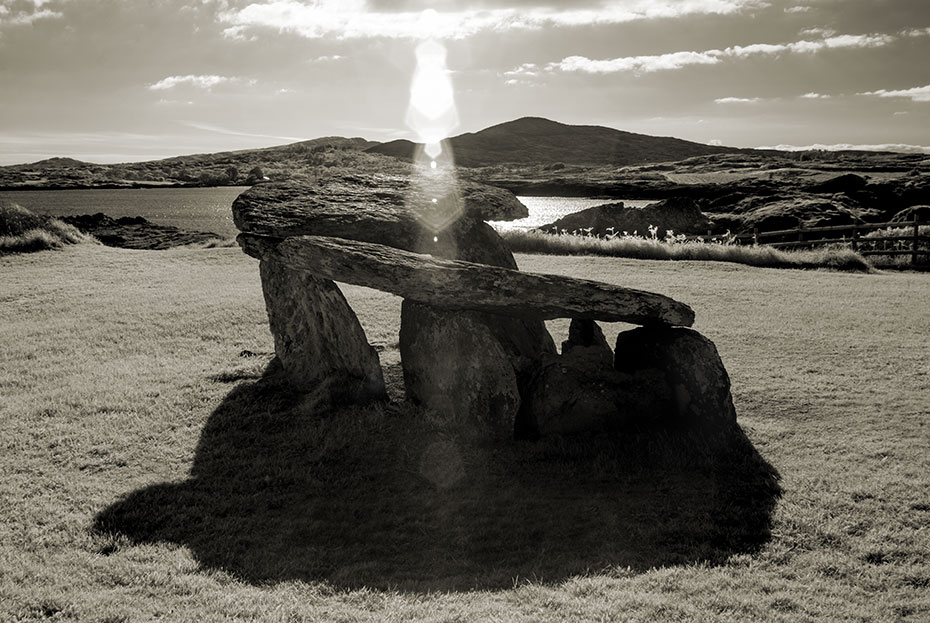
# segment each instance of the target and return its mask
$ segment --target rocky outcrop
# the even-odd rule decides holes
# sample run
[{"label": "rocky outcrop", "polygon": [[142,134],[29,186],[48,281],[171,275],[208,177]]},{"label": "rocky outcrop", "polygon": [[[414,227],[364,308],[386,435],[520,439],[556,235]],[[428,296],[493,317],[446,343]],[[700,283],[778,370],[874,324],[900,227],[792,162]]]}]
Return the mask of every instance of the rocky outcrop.
[{"label": "rocky outcrop", "polygon": [[930,224],[930,205],[917,205],[904,209],[897,213],[891,218],[891,222],[912,223],[916,217],[921,224]]},{"label": "rocky outcrop", "polygon": [[863,177],[859,175],[851,173],[846,173],[808,186],[806,190],[813,193],[833,194],[838,193],[842,193],[851,195],[864,189],[867,185],[868,181]]},{"label": "rocky outcrop", "polygon": [[60,216],[58,219],[73,226],[83,233],[92,235],[104,245],[114,247],[143,250],[161,250],[185,245],[206,243],[223,239],[219,234],[181,229],[177,227],[155,224],[142,217],[125,217],[113,218],[102,213],[98,213],[91,215]]},{"label": "rocky outcrop", "polygon": [[724,224],[734,232],[744,233],[752,232],[755,227],[762,232],[797,228],[799,223],[806,227],[818,227],[836,225],[848,225],[881,218],[882,214],[877,210],[866,209],[844,194],[839,194],[827,197],[815,194],[790,192],[766,196],[747,196],[731,195],[727,197],[732,203],[727,203],[725,199],[717,200],[714,204],[714,209],[720,212],[726,212],[726,216],[714,215],[714,219],[720,226]]},{"label": "rocky outcrop", "polygon": [[713,223],[703,214],[695,201],[688,198],[674,197],[640,208],[625,207],[622,202],[595,206],[563,217],[538,229],[547,233],[576,232],[599,236],[636,232],[640,235],[647,235],[650,227],[658,227],[657,236],[664,239],[666,232],[700,234],[704,234]]}]

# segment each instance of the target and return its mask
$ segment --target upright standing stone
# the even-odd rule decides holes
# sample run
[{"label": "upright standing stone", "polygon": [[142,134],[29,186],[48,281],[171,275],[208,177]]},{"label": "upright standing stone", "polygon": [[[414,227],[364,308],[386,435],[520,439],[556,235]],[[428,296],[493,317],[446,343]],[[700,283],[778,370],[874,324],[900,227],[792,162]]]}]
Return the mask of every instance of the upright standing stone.
[{"label": "upright standing stone", "polygon": [[730,391],[730,380],[713,342],[694,330],[680,327],[657,327],[641,327],[620,333],[617,338],[615,353],[615,366],[618,371],[639,376],[651,372],[661,374],[667,386],[672,409],[669,423],[709,432],[730,430],[736,424],[736,414]]},{"label": "upright standing stone", "polygon": [[289,384],[295,390],[313,395],[315,400],[328,404],[362,404],[387,397],[377,352],[370,346],[355,314],[333,281],[314,278],[309,272],[292,270],[272,260],[264,259],[259,263],[262,286],[276,353]]},{"label": "upright standing stone", "polygon": [[515,371],[497,336],[488,327],[484,315],[476,312],[448,312],[404,300],[400,338],[405,387],[409,398],[434,412],[440,420],[476,437],[507,438],[513,435],[515,418],[521,400]]},{"label": "upright standing stone", "polygon": [[[543,354],[555,352],[554,343],[542,320],[509,317],[479,312],[450,311],[406,300],[402,304],[401,327],[399,345],[404,373],[405,388],[408,398],[430,409],[449,422],[477,422],[476,432],[509,437],[513,435],[521,400],[520,396],[528,373]],[[465,218],[452,224],[444,233],[444,242],[429,250],[433,256],[516,269],[516,263],[511,253],[495,230],[480,220]]]},{"label": "upright standing stone", "polygon": [[569,331],[569,339],[563,342],[561,355],[547,355],[542,357],[533,371],[523,395],[520,417],[519,433],[527,437],[598,431],[617,431],[636,428],[656,409],[662,409],[662,396],[668,394],[661,383],[650,383],[657,375],[648,378],[620,372],[613,368],[613,354],[600,328],[595,321],[587,319],[572,319]]}]

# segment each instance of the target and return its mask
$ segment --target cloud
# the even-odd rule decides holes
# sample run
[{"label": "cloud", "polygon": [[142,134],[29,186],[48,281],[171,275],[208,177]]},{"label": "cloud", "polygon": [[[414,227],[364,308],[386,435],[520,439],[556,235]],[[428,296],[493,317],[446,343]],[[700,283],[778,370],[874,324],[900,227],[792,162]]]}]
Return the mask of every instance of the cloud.
[{"label": "cloud", "polygon": [[859,95],[870,96],[875,96],[885,98],[908,98],[915,102],[930,102],[930,85],[919,87],[901,90],[887,90],[883,89],[874,91],[859,93]]},{"label": "cloud", "polygon": [[294,141],[299,141],[306,139],[299,137],[244,132],[210,124],[191,121],[185,121],[181,124],[191,128],[213,133],[225,135],[279,140]]},{"label": "cloud", "polygon": [[755,97],[753,98],[724,97],[725,98],[721,98],[715,99],[715,103],[722,104],[753,104],[762,101],[762,98]]},{"label": "cloud", "polygon": [[836,34],[835,30],[823,27],[812,27],[810,28],[802,29],[799,34],[803,36],[817,36],[823,38],[832,36]]},{"label": "cloud", "polygon": [[895,143],[881,144],[855,144],[842,143],[838,144],[815,144],[803,146],[799,146],[784,144],[773,146],[763,146],[757,147],[754,149],[767,150],[792,151],[810,151],[814,150],[833,151],[885,151],[911,153],[926,153],[930,154],[930,146]]},{"label": "cloud", "polygon": [[[666,70],[674,70],[693,65],[713,65],[727,59],[740,59],[756,56],[773,56],[786,53],[813,54],[828,49],[859,48],[873,48],[888,45],[897,40],[895,36],[882,34],[864,34],[860,35],[836,35],[813,41],[803,40],[795,42],[774,44],[762,43],[701,51],[681,51],[659,55],[624,57],[600,60],[579,56],[571,56],[544,66],[547,72],[618,73],[622,72],[645,73]],[[526,64],[504,75],[534,75],[539,73],[537,65]]]},{"label": "cloud", "polygon": [[616,24],[649,19],[671,19],[699,15],[727,15],[767,6],[766,0],[613,0],[596,9],[562,9],[540,6],[525,8],[478,8],[447,11],[371,11],[362,0],[321,0],[308,4],[292,0],[272,0],[265,2],[256,2],[237,10],[225,10],[218,14],[219,21],[227,26],[225,33],[229,38],[242,39],[245,28],[262,28],[294,33],[307,38],[334,37],[344,39],[376,37],[414,39],[432,37],[458,39],[466,38],[483,31],[505,32],[516,30],[534,30],[553,27],[572,27]]},{"label": "cloud", "polygon": [[812,7],[799,5],[799,6],[786,7],[784,10],[785,13],[793,14],[800,13],[805,13],[811,11]]},{"label": "cloud", "polygon": [[701,64],[715,64],[720,62],[718,57],[706,53],[690,52],[686,51],[660,55],[628,57],[606,60],[594,60],[581,56],[574,56],[568,57],[559,62],[547,64],[546,69],[550,71],[557,69],[566,72],[605,73],[611,73],[624,72],[647,73],[665,70],[679,69],[686,66]]},{"label": "cloud", "polygon": [[177,86],[185,84],[205,89],[209,89],[219,84],[238,81],[238,78],[232,78],[216,75],[181,75],[167,77],[148,86],[149,90],[165,90],[172,89]]},{"label": "cloud", "polygon": [[782,53],[812,54],[828,49],[855,48],[872,48],[885,46],[895,41],[895,36],[882,34],[865,34],[861,35],[836,35],[817,40],[803,40],[791,43],[773,44],[754,44],[746,46],[737,46],[729,47],[722,51],[712,50],[707,53],[730,57],[742,58],[755,55],[776,55]]},{"label": "cloud", "polygon": [[826,94],[822,94],[815,92],[810,92],[798,96],[803,99],[831,99],[833,96]]},{"label": "cloud", "polygon": [[930,27],[919,29],[911,29],[903,32],[902,35],[910,37],[917,37],[926,36],[930,35]]},{"label": "cloud", "polygon": [[321,56],[312,58],[307,61],[313,64],[328,63],[340,60],[346,58],[341,55],[325,55]]},{"label": "cloud", "polygon": [[37,2],[34,6],[34,10],[23,9],[13,12],[5,5],[0,5],[0,26],[6,26],[29,25],[39,20],[48,19],[59,18],[63,17],[63,13],[49,9],[40,9],[43,3]]}]

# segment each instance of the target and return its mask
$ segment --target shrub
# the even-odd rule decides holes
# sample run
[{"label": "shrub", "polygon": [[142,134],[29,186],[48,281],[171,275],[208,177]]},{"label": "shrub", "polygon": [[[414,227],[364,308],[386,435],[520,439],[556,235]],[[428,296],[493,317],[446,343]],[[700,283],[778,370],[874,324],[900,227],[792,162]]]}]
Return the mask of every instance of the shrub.
[{"label": "shrub", "polygon": [[10,202],[0,202],[0,253],[23,253],[58,248],[64,245],[96,241],[93,237],[84,234],[74,227],[57,219],[33,213],[20,205]]}]

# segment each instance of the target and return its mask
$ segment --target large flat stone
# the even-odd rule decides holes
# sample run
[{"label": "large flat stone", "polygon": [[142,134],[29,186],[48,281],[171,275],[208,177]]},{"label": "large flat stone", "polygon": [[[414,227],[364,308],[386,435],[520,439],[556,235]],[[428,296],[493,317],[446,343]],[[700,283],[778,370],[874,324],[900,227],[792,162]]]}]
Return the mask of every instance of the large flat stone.
[{"label": "large flat stone", "polygon": [[423,244],[438,236],[440,244],[449,242],[455,237],[448,229],[460,220],[509,220],[528,216],[527,208],[509,191],[455,179],[454,175],[441,171],[407,176],[353,173],[331,174],[310,182],[287,182],[256,185],[239,196],[232,205],[234,221],[240,231],[282,238],[308,234],[339,237],[383,244],[409,250],[423,251]]},{"label": "large flat stone", "polygon": [[691,307],[665,296],[598,282],[561,276],[536,274],[466,262],[437,259],[381,245],[321,236],[295,236],[280,242],[245,234],[239,236],[239,243],[247,253],[259,258],[268,257],[298,270],[305,270],[318,277],[371,287],[399,295],[407,299],[445,309],[479,311],[526,318],[549,319],[564,317],[626,322],[644,325],[669,325],[690,326],[695,318]]}]

